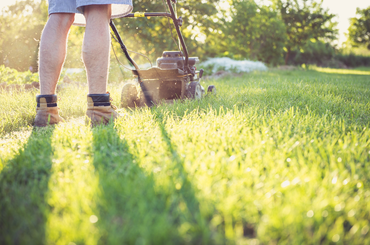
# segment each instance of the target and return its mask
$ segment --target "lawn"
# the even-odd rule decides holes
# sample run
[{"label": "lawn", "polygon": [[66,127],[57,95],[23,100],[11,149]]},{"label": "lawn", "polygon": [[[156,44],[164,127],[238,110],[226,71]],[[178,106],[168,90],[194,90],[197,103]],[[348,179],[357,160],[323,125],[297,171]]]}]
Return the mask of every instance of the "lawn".
[{"label": "lawn", "polygon": [[[85,125],[83,117],[86,107],[86,87],[70,87],[59,91],[61,114],[67,121],[54,127],[39,129],[32,128],[36,105],[35,92],[0,92],[0,244],[314,244],[370,244],[370,76],[367,71],[318,69],[306,71],[274,71],[231,76],[216,80],[205,80],[203,85],[216,84],[217,95],[207,97],[200,101],[186,101],[156,107],[133,110],[119,109],[127,115],[110,125],[92,129]],[[112,83],[109,88],[113,98],[119,104],[121,83]]]}]

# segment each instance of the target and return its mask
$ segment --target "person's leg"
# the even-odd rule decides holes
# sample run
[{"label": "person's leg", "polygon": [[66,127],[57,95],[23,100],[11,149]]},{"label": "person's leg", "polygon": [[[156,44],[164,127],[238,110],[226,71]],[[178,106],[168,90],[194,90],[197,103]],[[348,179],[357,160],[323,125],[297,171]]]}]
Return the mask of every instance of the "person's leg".
[{"label": "person's leg", "polygon": [[111,14],[111,5],[90,5],[84,7],[84,15],[86,19],[86,28],[84,38],[82,54],[86,69],[89,89],[89,93],[87,97],[88,105],[86,114],[89,117],[91,126],[96,126],[102,124],[106,124],[113,119],[118,118],[118,113],[114,111],[115,107],[111,105],[110,96],[107,92],[107,85],[109,66],[110,38],[109,25]]},{"label": "person's leg", "polygon": [[84,7],[84,15],[86,19],[86,26],[83,44],[82,53],[83,60],[85,64],[89,89],[89,94],[103,94],[107,92],[107,86],[109,63],[110,41],[109,23],[111,15],[111,5],[90,5]]},{"label": "person's leg", "polygon": [[42,127],[53,124],[56,124],[64,120],[59,116],[57,104],[56,87],[66,55],[67,39],[69,30],[74,20],[74,13],[55,13],[50,15],[47,23],[42,33],[40,45],[39,62],[40,95],[36,95],[37,107],[35,121],[35,127]]},{"label": "person's leg", "polygon": [[48,95],[55,94],[57,82],[58,82],[64,61],[66,56],[67,40],[69,30],[74,20],[74,13],[56,13],[55,14],[51,14],[44,29],[42,33],[40,45],[39,64],[40,93],[42,95]]}]

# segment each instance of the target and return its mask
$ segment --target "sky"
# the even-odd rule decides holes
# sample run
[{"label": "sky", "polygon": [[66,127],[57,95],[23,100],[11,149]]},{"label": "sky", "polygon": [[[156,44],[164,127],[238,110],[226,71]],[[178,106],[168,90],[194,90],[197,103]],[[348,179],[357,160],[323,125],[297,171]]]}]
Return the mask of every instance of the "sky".
[{"label": "sky", "polygon": [[[324,0],[323,3],[324,8],[329,8],[330,13],[337,14],[337,16],[334,20],[338,22],[339,35],[340,33],[339,39],[339,43],[343,43],[346,39],[345,34],[347,32],[349,25],[349,19],[356,16],[356,7],[362,8],[366,8],[370,6],[370,0]],[[0,9],[2,9],[8,5],[14,4],[17,0],[0,0]],[[135,5],[135,0],[134,1]]]},{"label": "sky", "polygon": [[330,13],[335,14],[338,16],[334,20],[338,22],[339,35],[340,33],[339,39],[339,43],[346,41],[346,38],[344,34],[348,32],[348,28],[350,24],[349,19],[353,17],[356,17],[356,8],[360,8],[362,9],[366,8],[370,6],[370,0],[324,0],[323,3],[324,8],[328,8]]}]

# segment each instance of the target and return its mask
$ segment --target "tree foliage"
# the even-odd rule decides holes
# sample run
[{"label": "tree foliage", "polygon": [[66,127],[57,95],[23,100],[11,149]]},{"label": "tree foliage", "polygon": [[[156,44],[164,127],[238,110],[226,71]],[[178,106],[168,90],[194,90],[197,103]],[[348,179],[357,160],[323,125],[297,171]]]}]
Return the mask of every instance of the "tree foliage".
[{"label": "tree foliage", "polygon": [[[197,56],[203,59],[210,57],[225,56],[236,59],[246,59],[259,60],[272,65],[280,64],[288,61],[289,57],[298,53],[311,52],[307,47],[308,42],[327,43],[336,38],[335,24],[332,20],[334,16],[322,7],[322,0],[271,0],[272,4],[266,5],[258,4],[253,0],[210,0],[206,1],[186,0],[177,2],[176,13],[184,19],[184,26],[181,28],[190,56]],[[43,0],[39,3],[23,0],[5,9],[0,17],[0,30],[1,34],[0,43],[0,64],[19,70],[27,70],[30,65],[37,66],[37,56],[38,44],[43,27],[47,19],[47,1]],[[130,49],[148,56],[152,62],[166,50],[178,50],[178,42],[176,33],[171,20],[161,17],[153,17],[151,18],[122,18],[114,20],[125,44]],[[68,40],[68,52],[65,67],[82,67],[81,50],[84,28],[74,26],[71,29]],[[166,12],[165,0],[134,0],[134,12]],[[112,39],[113,47],[121,61],[125,60],[118,44]],[[135,53],[131,53],[133,58],[140,64],[149,62]],[[229,3],[229,8],[222,7],[225,2]],[[301,55],[301,57],[312,57],[309,55]]]},{"label": "tree foliage", "polygon": [[206,43],[211,42],[216,47],[215,56],[220,50],[223,55],[238,59],[246,59],[259,60],[271,64],[279,64],[281,61],[281,54],[283,50],[285,39],[285,29],[284,24],[273,9],[267,6],[259,6],[252,0],[240,1],[242,0],[232,0],[231,5],[230,12],[225,14],[219,21],[219,28],[212,30]]},{"label": "tree foliage", "polygon": [[364,9],[357,8],[356,13],[359,17],[357,18],[351,18],[350,22],[350,26],[348,30],[349,32],[349,38],[353,45],[355,46],[362,45],[366,45],[368,50],[370,50],[370,5],[368,8]]},{"label": "tree foliage", "polygon": [[330,14],[329,10],[322,8],[322,1],[310,0],[275,0],[274,3],[281,15],[281,17],[285,24],[286,28],[286,48],[285,63],[287,63],[292,50],[299,50],[304,52],[303,48],[307,43],[307,41],[312,39],[317,40],[321,40],[327,42],[336,39],[337,33],[336,24],[338,23],[333,22],[334,14]]}]

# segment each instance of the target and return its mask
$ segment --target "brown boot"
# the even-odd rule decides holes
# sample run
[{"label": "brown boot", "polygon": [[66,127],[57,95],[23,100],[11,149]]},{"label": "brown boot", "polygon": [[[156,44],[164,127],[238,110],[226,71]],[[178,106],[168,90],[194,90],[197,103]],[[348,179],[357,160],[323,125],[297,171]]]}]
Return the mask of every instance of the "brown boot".
[{"label": "brown boot", "polygon": [[36,96],[37,106],[37,111],[34,126],[39,127],[44,127],[48,125],[51,125],[59,123],[65,121],[59,115],[58,111],[57,102],[57,96],[55,95],[38,95]]},{"label": "brown boot", "polygon": [[90,121],[92,127],[99,125],[105,125],[117,118],[119,115],[116,111],[115,112],[116,108],[115,106],[111,104],[110,93],[105,93],[107,94],[88,94],[87,99],[88,105],[86,114]]}]

